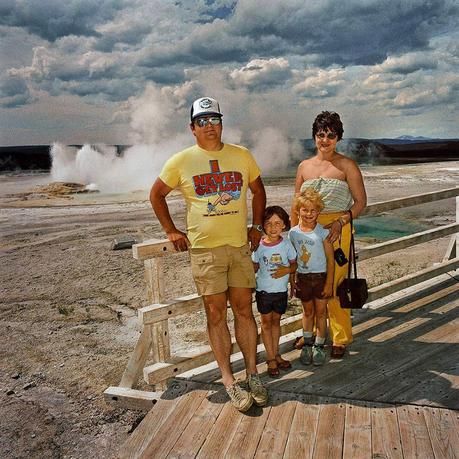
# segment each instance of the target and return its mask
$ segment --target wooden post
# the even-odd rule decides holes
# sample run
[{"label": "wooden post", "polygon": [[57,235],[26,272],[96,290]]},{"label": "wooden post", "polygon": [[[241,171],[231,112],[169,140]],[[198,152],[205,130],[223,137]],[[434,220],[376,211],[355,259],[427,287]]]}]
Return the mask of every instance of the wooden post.
[{"label": "wooden post", "polygon": [[[459,233],[456,233],[456,237],[455,252],[456,253],[452,254],[452,258],[457,257],[459,256]],[[459,196],[456,196],[456,223],[459,223]]]},{"label": "wooden post", "polygon": [[[145,273],[145,277],[147,285],[147,295],[149,303],[160,303],[165,300],[163,276],[164,270],[163,258],[152,258],[144,261]],[[154,363],[164,362],[171,357],[170,347],[168,321],[167,319],[151,326],[152,359]],[[166,382],[155,385],[155,390],[165,390],[167,387],[167,380]]]}]

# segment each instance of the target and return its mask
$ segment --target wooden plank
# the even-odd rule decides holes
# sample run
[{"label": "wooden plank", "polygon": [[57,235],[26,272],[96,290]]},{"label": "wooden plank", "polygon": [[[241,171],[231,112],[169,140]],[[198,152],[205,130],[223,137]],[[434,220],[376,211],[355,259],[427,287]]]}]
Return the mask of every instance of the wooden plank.
[{"label": "wooden plank", "polygon": [[[447,345],[434,345],[421,348],[422,352],[413,352],[418,346],[412,346],[407,351],[407,355],[421,355],[421,360],[417,357],[409,366],[405,365],[398,371],[384,371],[384,367],[379,373],[379,381],[372,381],[365,390],[357,395],[378,401],[396,403],[418,405],[428,405],[443,406],[449,408],[459,408],[458,385],[459,381],[456,375],[458,370],[455,355]],[[406,348],[401,344],[394,349],[390,352],[398,356]],[[448,374],[441,374],[433,368],[445,368]]]},{"label": "wooden plank", "polygon": [[459,265],[459,258],[455,258],[445,263],[441,263],[435,266],[416,272],[417,273],[407,275],[401,278],[369,289],[368,303],[384,296],[432,278],[444,273],[455,270]]},{"label": "wooden plank", "polygon": [[175,444],[202,402],[203,398],[207,395],[207,391],[203,390],[196,390],[181,396],[174,409],[165,420],[157,431],[154,436],[138,457],[144,459],[166,457],[169,452]]},{"label": "wooden plank", "polygon": [[372,457],[392,459],[402,459],[403,457],[396,410],[394,406],[387,406],[372,404],[371,412],[372,432]]},{"label": "wooden plank", "polygon": [[403,456],[409,458],[430,459],[434,457],[428,432],[423,413],[422,408],[406,405],[404,406],[396,407],[397,412]]},{"label": "wooden plank", "polygon": [[271,406],[267,406],[263,408],[253,406],[251,409],[251,415],[247,415],[243,417],[233,437],[230,447],[229,447],[225,456],[226,459],[246,459],[253,458],[259,443],[266,422],[270,413]]},{"label": "wooden plank", "polygon": [[459,318],[447,323],[416,338],[415,341],[427,343],[444,343],[459,344]]},{"label": "wooden plank", "polygon": [[136,410],[149,411],[157,402],[160,399],[163,392],[144,391],[121,387],[108,387],[104,392],[104,397],[107,402],[114,403],[123,408]]},{"label": "wooden plank", "polygon": [[433,451],[435,459],[457,459],[459,456],[459,430],[454,418],[458,414],[448,410],[428,407],[424,407],[423,412]]},{"label": "wooden plank", "polygon": [[331,399],[321,405],[314,448],[313,457],[319,459],[325,458],[334,459],[332,458],[341,459],[343,451],[343,435],[344,431],[346,407],[344,403],[338,402]]},{"label": "wooden plank", "polygon": [[383,342],[388,340],[398,335],[406,332],[410,330],[431,320],[430,318],[424,318],[416,318],[408,321],[374,336],[370,337],[368,341],[375,342]]},{"label": "wooden plank", "polygon": [[359,261],[372,258],[406,248],[450,235],[459,231],[459,222],[450,224],[420,232],[411,235],[372,245],[360,248],[356,254],[356,259]]},{"label": "wooden plank", "polygon": [[144,326],[134,349],[130,357],[127,365],[121,379],[120,386],[126,388],[132,388],[137,381],[143,370],[151,349],[152,339],[152,331],[150,326]]},{"label": "wooden plank", "polygon": [[[338,391],[329,391],[329,393],[340,395],[348,388],[351,392],[353,398],[358,398],[362,400],[376,400],[384,402],[393,402],[397,395],[402,391],[404,397],[406,389],[405,384],[411,389],[416,388],[418,391],[421,386],[419,383],[418,368],[427,362],[433,362],[439,351],[439,346],[431,345],[423,349],[423,352],[407,352],[403,343],[396,341],[397,346],[392,347],[380,346],[379,351],[368,356],[368,360],[373,362],[364,370],[359,370],[354,379],[347,377],[345,385],[339,387]],[[416,400],[416,397],[411,396],[408,400]],[[397,355],[397,359],[392,358],[395,353]],[[417,347],[410,346],[410,350]],[[356,363],[350,368],[355,368]],[[427,377],[426,372],[423,377]]]},{"label": "wooden plank", "polygon": [[456,241],[457,235],[452,235],[450,239],[442,261],[445,262],[449,260],[458,256],[458,254],[456,254]]},{"label": "wooden plank", "polygon": [[409,196],[410,197],[399,198],[382,202],[379,202],[367,205],[361,215],[361,216],[368,215],[374,215],[391,210],[417,205],[455,197],[459,195],[459,187],[455,187],[447,189],[432,192]]},{"label": "wooden plank", "polygon": [[368,404],[352,402],[346,404],[346,410],[344,436],[343,459],[371,459],[371,410]]},{"label": "wooden plank", "polygon": [[374,327],[382,324],[393,319],[392,317],[378,316],[363,322],[357,325],[352,327],[353,336],[355,336],[361,333],[368,331]]},{"label": "wooden plank", "polygon": [[163,259],[150,259],[144,261],[144,275],[146,283],[147,289],[147,297],[149,302],[155,303],[159,303],[163,302],[165,297],[164,276],[164,263]]},{"label": "wooden plank", "polygon": [[232,441],[234,435],[242,419],[245,415],[236,410],[230,403],[226,403],[205,441],[197,456],[197,459],[222,458],[226,457],[226,453]]},{"label": "wooden plank", "polygon": [[152,258],[167,256],[171,254],[178,253],[176,252],[172,242],[171,242],[166,239],[161,240],[159,239],[151,239],[143,241],[142,243],[133,245],[132,249],[133,251],[133,257],[138,260],[144,260]]},{"label": "wooden plank", "polygon": [[[156,384],[169,378],[174,377],[192,369],[205,365],[214,361],[214,356],[210,346],[203,346],[204,350],[199,353],[192,356],[178,356],[169,359],[164,362],[158,362],[144,368],[143,373],[145,382],[149,384]],[[297,330],[297,326],[301,328],[301,319],[296,317],[302,317],[298,315],[292,320],[281,325],[281,334],[289,333],[293,330]],[[240,348],[236,342],[232,339],[231,350],[231,355],[240,352]],[[261,332],[259,329],[258,342],[261,343]]]},{"label": "wooden plank", "polygon": [[[144,260],[145,274],[145,278],[147,286],[147,296],[149,301],[157,303],[163,302],[165,297],[164,278],[164,268],[163,259],[156,258]],[[171,355],[168,320],[166,319],[156,323],[151,326],[152,358],[153,362],[163,362],[169,360]],[[167,387],[167,382],[159,382],[156,386],[156,390],[165,390]]]},{"label": "wooden plank", "polygon": [[459,292],[459,283],[452,285],[437,292],[431,294],[393,310],[395,312],[400,312],[402,313],[409,312],[426,305],[430,303],[436,302],[443,298],[447,297],[449,295],[454,293]]},{"label": "wooden plank", "polygon": [[314,448],[314,443],[316,438],[320,407],[318,404],[313,402],[312,398],[302,397],[297,403],[284,454],[284,459],[291,459],[302,458],[306,459],[312,457]]},{"label": "wooden plank", "polygon": [[431,311],[431,313],[444,315],[442,314],[447,314],[457,308],[458,306],[457,302],[452,302],[444,305]]},{"label": "wooden plank", "polygon": [[178,399],[164,400],[160,400],[153,409],[152,408],[146,416],[124,444],[121,448],[118,458],[121,459],[135,459],[139,458],[152,439],[159,430],[176,405],[178,400]]},{"label": "wooden plank", "polygon": [[186,295],[164,303],[160,303],[149,305],[138,310],[139,321],[144,324],[151,324],[180,316],[189,314],[203,309],[203,304],[202,297],[197,294]]},{"label": "wooden plank", "polygon": [[169,453],[167,458],[195,458],[206,439],[220,413],[221,412],[228,397],[221,389],[219,392],[209,391],[207,395],[203,400],[175,445]]},{"label": "wooden plank", "polygon": [[270,400],[272,407],[255,455],[255,459],[271,458],[269,459],[283,458],[284,452],[289,435],[289,433],[296,407],[297,402],[293,400],[285,400],[279,399],[275,401],[271,395]]}]

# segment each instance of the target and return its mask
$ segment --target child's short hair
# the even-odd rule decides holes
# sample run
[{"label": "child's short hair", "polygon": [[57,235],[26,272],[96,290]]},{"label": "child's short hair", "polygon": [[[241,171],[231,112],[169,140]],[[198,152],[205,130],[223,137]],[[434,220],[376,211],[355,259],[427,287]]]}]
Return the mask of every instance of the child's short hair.
[{"label": "child's short hair", "polygon": [[282,207],[278,206],[270,206],[266,207],[263,219],[263,228],[264,226],[266,221],[270,219],[273,215],[277,215],[283,222],[285,226],[285,231],[288,231],[290,228],[290,219],[288,214]]},{"label": "child's short hair", "polygon": [[318,210],[320,213],[324,208],[325,206],[321,195],[313,188],[309,187],[304,190],[301,194],[295,197],[294,206],[297,211],[307,203],[305,202],[311,202]]}]

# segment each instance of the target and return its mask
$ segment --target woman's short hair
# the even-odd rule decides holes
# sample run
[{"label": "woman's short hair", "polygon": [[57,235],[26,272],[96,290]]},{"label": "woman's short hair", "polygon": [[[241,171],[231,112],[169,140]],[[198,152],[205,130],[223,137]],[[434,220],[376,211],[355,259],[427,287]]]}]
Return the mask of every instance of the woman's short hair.
[{"label": "woman's short hair", "polygon": [[337,135],[339,141],[341,140],[344,132],[343,125],[340,118],[339,114],[335,112],[323,111],[315,118],[312,128],[312,136],[314,140],[316,135],[316,134],[320,132],[329,130]]},{"label": "woman's short hair", "polygon": [[305,206],[307,202],[311,202],[318,210],[320,213],[325,207],[321,194],[313,188],[309,187],[302,191],[300,195],[296,196],[294,202],[294,207],[298,212],[300,208]]},{"label": "woman's short hair", "polygon": [[269,206],[267,207],[266,207],[263,219],[263,228],[266,222],[266,221],[270,219],[273,215],[277,215],[283,222],[285,226],[285,227],[284,231],[288,231],[290,228],[290,219],[288,214],[282,207],[278,206]]}]

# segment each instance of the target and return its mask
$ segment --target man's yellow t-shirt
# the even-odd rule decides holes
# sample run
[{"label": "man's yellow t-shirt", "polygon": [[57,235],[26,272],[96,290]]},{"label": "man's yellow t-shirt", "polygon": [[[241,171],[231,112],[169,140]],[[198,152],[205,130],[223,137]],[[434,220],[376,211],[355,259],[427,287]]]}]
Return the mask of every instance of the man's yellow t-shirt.
[{"label": "man's yellow t-shirt", "polygon": [[241,146],[226,143],[220,151],[207,151],[195,145],[180,152],[171,157],[165,164],[159,177],[168,187],[180,189],[185,199],[187,207],[187,234],[193,248],[210,248],[226,245],[240,247],[247,243],[247,194],[248,184],[259,178],[260,170],[249,150]]}]

